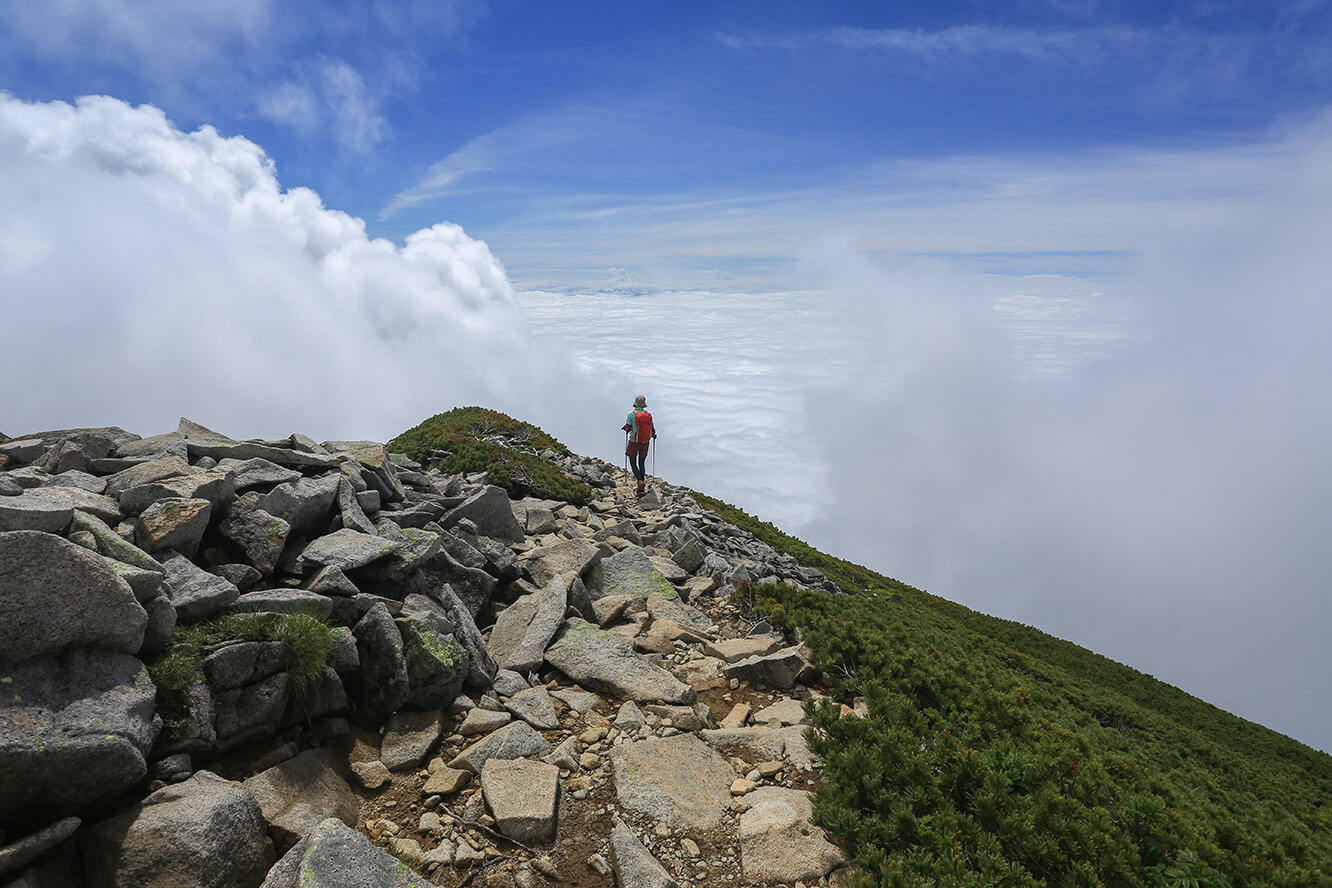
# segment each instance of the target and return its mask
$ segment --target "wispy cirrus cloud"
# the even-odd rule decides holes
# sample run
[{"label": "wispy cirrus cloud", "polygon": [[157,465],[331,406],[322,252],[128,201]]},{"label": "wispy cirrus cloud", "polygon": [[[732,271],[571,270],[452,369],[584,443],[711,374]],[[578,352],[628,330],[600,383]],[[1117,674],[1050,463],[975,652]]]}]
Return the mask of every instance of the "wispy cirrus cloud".
[{"label": "wispy cirrus cloud", "polygon": [[560,109],[526,118],[471,139],[428,167],[423,176],[414,184],[392,196],[377,215],[382,222],[403,210],[437,200],[456,190],[463,180],[505,166],[525,166],[544,151],[579,140],[593,138],[604,128],[605,115],[588,109]]}]

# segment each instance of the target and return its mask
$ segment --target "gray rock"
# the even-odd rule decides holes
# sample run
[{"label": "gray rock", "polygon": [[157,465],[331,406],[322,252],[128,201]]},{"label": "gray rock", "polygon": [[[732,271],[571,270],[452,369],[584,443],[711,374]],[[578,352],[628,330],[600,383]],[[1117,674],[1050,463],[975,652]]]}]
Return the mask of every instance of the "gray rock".
[{"label": "gray rock", "polygon": [[503,697],[509,697],[522,691],[529,689],[530,685],[519,673],[506,669],[501,669],[496,672],[492,687],[494,692]]},{"label": "gray rock", "polygon": [[32,463],[39,459],[45,454],[47,446],[41,437],[12,440],[0,445],[0,456],[7,456],[16,463]]},{"label": "gray rock", "polygon": [[695,537],[690,539],[681,547],[674,552],[673,561],[682,569],[691,575],[703,565],[707,552],[701,541]]},{"label": "gray rock", "polygon": [[433,751],[443,731],[442,713],[438,710],[426,711],[401,710],[391,715],[386,724],[379,759],[391,771],[419,768]]},{"label": "gray rock", "polygon": [[35,466],[25,466],[4,472],[4,477],[15,484],[21,489],[34,489],[42,486],[53,477],[50,473]]},{"label": "gray rock", "polygon": [[107,479],[90,474],[84,471],[70,470],[54,476],[42,484],[46,487],[65,487],[76,488],[92,494],[103,495],[107,485]]},{"label": "gray rock", "polygon": [[755,724],[763,724],[772,727],[779,727],[809,724],[810,720],[804,711],[804,706],[801,701],[794,699],[783,699],[754,713],[752,717]]},{"label": "gray rock", "polygon": [[337,714],[345,713],[348,707],[348,698],[341,678],[334,668],[329,666],[307,686],[292,694],[282,721],[283,728],[295,726],[309,727],[313,722]]},{"label": "gray rock", "polygon": [[489,562],[485,554],[471,544],[464,533],[456,527],[445,532],[441,538],[442,548],[446,551],[457,561],[467,567],[478,570],[486,570]]},{"label": "gray rock", "polygon": [[213,693],[217,742],[220,749],[230,749],[250,741],[274,735],[279,727],[291,697],[290,677],[285,672],[274,675],[255,684]]},{"label": "gray rock", "polygon": [[76,649],[61,655],[36,658],[5,672],[4,694],[0,696],[0,787],[0,828],[35,826],[101,806],[141,780],[147,773],[146,757],[162,727],[155,711],[156,689],[140,661],[126,654]]},{"label": "gray rock", "polygon": [[375,760],[367,762],[354,762],[350,766],[354,779],[363,789],[372,790],[378,789],[392,782],[392,777],[387,767],[381,761]]},{"label": "gray rock", "polygon": [[556,688],[549,691],[553,697],[563,702],[576,713],[583,714],[596,708],[602,701],[598,695],[575,688]]},{"label": "gray rock", "polygon": [[29,659],[75,647],[93,647],[125,653],[137,653],[143,641],[148,616],[139,604],[130,586],[99,556],[58,536],[34,531],[0,532],[0,638],[5,639],[0,651],[0,670]]},{"label": "gray rock", "polygon": [[716,726],[715,719],[706,703],[696,703],[693,707],[658,704],[649,704],[645,707],[648,712],[661,718],[669,720],[670,725],[682,731],[696,731]]},{"label": "gray rock", "polygon": [[166,498],[189,499],[206,499],[215,508],[220,508],[235,497],[234,475],[230,471],[216,469],[208,471],[152,482],[127,489],[120,494],[119,503],[124,512],[131,515],[141,513],[156,501]]},{"label": "gray rock", "polygon": [[515,693],[504,704],[507,710],[539,730],[552,730],[561,727],[551,696],[545,687],[535,687]]},{"label": "gray rock", "polygon": [[104,493],[108,496],[117,498],[128,489],[161,480],[191,474],[195,471],[184,459],[178,456],[165,456],[134,465],[116,473],[109,478]]},{"label": "gray rock", "polygon": [[185,460],[188,456],[184,436],[178,432],[169,432],[118,445],[116,455],[121,458],[148,459],[164,456],[175,456]]},{"label": "gray rock", "polygon": [[202,672],[210,687],[215,691],[237,688],[263,680],[281,672],[289,666],[292,658],[291,651],[281,641],[239,641],[224,645],[210,652],[201,661]]},{"label": "gray rock", "polygon": [[739,830],[742,875],[745,880],[756,882],[776,881],[819,880],[845,861],[840,850],[826,839],[824,832],[811,824],[812,806],[809,792],[766,785],[746,795],[748,809],[740,815]]},{"label": "gray rock", "polygon": [[593,540],[600,542],[616,537],[627,540],[636,545],[641,545],[642,540],[636,525],[631,520],[625,519],[613,524],[609,524],[593,534]]},{"label": "gray rock", "polygon": [[723,670],[724,676],[750,682],[757,686],[778,689],[788,689],[794,685],[797,677],[808,665],[801,653],[798,645],[780,650],[770,655],[750,657],[728,665]]},{"label": "gray rock", "polygon": [[327,620],[333,611],[333,600],[325,596],[299,589],[264,589],[240,595],[227,609],[229,613],[261,612],[265,613],[306,614],[320,620]]},{"label": "gray rock", "polygon": [[489,484],[445,515],[440,524],[446,530],[456,525],[464,518],[473,521],[482,535],[512,542],[519,542],[525,539],[525,531],[515,517],[507,493],[501,488]]},{"label": "gray rock", "polygon": [[695,691],[670,673],[647,660],[628,643],[577,618],[566,621],[545,653],[546,661],[582,685],[616,697],[641,702],[692,703]]},{"label": "gray rock", "polygon": [[708,642],[704,644],[704,654],[731,663],[737,662],[753,657],[761,657],[772,653],[782,648],[782,640],[769,635],[758,635],[749,637]]},{"label": "gray rock", "polygon": [[400,502],[406,499],[406,493],[398,478],[397,471],[383,445],[373,441],[327,441],[322,444],[329,452],[350,454],[362,468],[361,476],[370,488],[379,491],[384,502]]},{"label": "gray rock", "polygon": [[68,838],[78,829],[82,821],[78,818],[70,817],[62,819],[16,841],[0,847],[0,879],[19,871]]},{"label": "gray rock", "polygon": [[357,494],[352,485],[346,478],[340,479],[337,497],[338,508],[343,527],[367,534],[375,534],[375,526],[366,515],[357,498]]},{"label": "gray rock", "polygon": [[73,515],[70,526],[70,532],[88,532],[94,537],[99,553],[116,561],[147,570],[162,571],[159,563],[150,555],[126,540],[99,518],[76,510]]},{"label": "gray rock", "polygon": [[290,526],[292,533],[308,536],[320,536],[326,531],[336,499],[340,478],[334,475],[317,478],[303,478],[297,482],[281,484],[259,499],[259,507],[264,511],[287,522]]},{"label": "gray rock", "polygon": [[449,623],[453,626],[454,638],[468,654],[468,670],[464,683],[466,687],[477,688],[489,687],[498,669],[498,665],[487,649],[486,642],[477,626],[470,610],[456,594],[450,584],[445,584],[428,590],[428,595],[441,606]]},{"label": "gray rock", "polygon": [[545,658],[546,648],[562,624],[567,607],[567,589],[564,579],[557,575],[549,581],[541,591],[533,596],[533,610],[531,620],[525,628],[520,642],[506,654],[496,657],[501,667],[523,674],[539,670]]},{"label": "gray rock", "polygon": [[344,767],[333,752],[327,749],[309,749],[244,781],[244,787],[251,793],[261,809],[263,817],[284,844],[297,840],[313,831],[327,818],[336,818],[349,826],[357,824],[358,800],[344,777]]},{"label": "gray rock", "polygon": [[163,788],[145,798],[143,802],[115,815],[92,828],[85,844],[85,862],[90,884],[112,888],[138,888],[149,885],[188,888],[257,888],[276,857],[258,803],[241,785],[202,770],[184,782]]},{"label": "gray rock", "polygon": [[264,576],[272,576],[281,557],[291,530],[288,522],[262,509],[260,494],[250,492],[233,501],[226,517],[219,525],[219,531],[239,548],[246,560]]},{"label": "gray rock", "polygon": [[486,571],[469,568],[453,559],[446,551],[440,551],[416,569],[403,583],[403,591],[431,595],[433,591],[447,584],[452,587],[454,593],[463,603],[474,618],[490,604],[492,594],[497,586],[497,579]]},{"label": "gray rock", "polygon": [[654,567],[643,549],[631,546],[596,564],[591,570],[588,580],[588,592],[594,601],[611,595],[629,595],[638,603],[645,602],[650,594],[657,592],[667,599],[678,598],[679,594],[668,580]]},{"label": "gray rock", "polygon": [[597,625],[602,628],[612,625],[620,619],[634,602],[633,597],[628,595],[613,595],[598,599],[593,602],[593,610]]},{"label": "gray rock", "polygon": [[740,757],[751,763],[777,760],[783,756],[785,748],[785,740],[779,732],[771,728],[754,726],[729,729],[703,730],[700,737],[710,746],[727,755]]},{"label": "gray rock", "polygon": [[524,759],[508,760],[490,758],[484,763],[480,775],[483,793],[500,833],[527,844],[552,842],[556,834],[556,818],[559,783],[559,769],[551,765]]},{"label": "gray rock", "polygon": [[360,590],[353,581],[344,574],[342,570],[334,567],[328,567],[320,569],[303,581],[301,588],[323,595],[345,597],[350,597],[360,594]]},{"label": "gray rock", "polygon": [[405,704],[409,691],[407,667],[403,651],[403,639],[386,605],[379,601],[369,609],[352,630],[356,637],[361,667],[348,684],[358,721],[367,726],[377,726]]},{"label": "gray rock", "polygon": [[74,510],[69,498],[56,489],[48,488],[25,489],[20,495],[0,497],[0,532],[15,531],[39,531],[49,533],[59,533],[69,526]]},{"label": "gray rock", "polygon": [[508,711],[498,712],[474,706],[467,714],[458,729],[458,733],[465,737],[488,733],[511,722],[513,717]]},{"label": "gray rock", "polygon": [[149,553],[170,549],[192,556],[198,549],[209,523],[212,513],[212,504],[204,499],[163,498],[154,502],[140,515],[135,523],[135,541],[140,548]]},{"label": "gray rock", "polygon": [[374,846],[367,837],[345,825],[334,817],[319,824],[310,835],[293,846],[270,872],[262,888],[423,888],[430,882],[408,868],[396,858]]},{"label": "gray rock", "polygon": [[646,723],[641,709],[632,701],[628,701],[621,705],[613,724],[617,728],[623,731],[636,731]]},{"label": "gray rock", "polygon": [[398,627],[404,642],[403,651],[409,679],[408,704],[425,709],[442,709],[448,706],[459,693],[468,674],[469,658],[467,653],[450,632],[442,631],[443,623],[418,613],[398,619]]},{"label": "gray rock", "polygon": [[581,751],[578,738],[574,736],[568,736],[554,749],[542,757],[542,761],[567,771],[576,772],[581,769],[579,759]]},{"label": "gray rock", "polygon": [[298,482],[302,476],[299,471],[281,466],[269,460],[258,458],[243,460],[224,458],[218,464],[217,469],[231,471],[234,476],[234,485],[236,493],[241,494],[258,489],[268,490],[280,484]]},{"label": "gray rock", "polygon": [[339,626],[332,630],[332,644],[330,648],[328,662],[330,667],[340,674],[345,674],[359,668],[360,663],[356,640],[351,630],[347,627]]},{"label": "gray rock", "polygon": [[601,552],[597,546],[583,539],[571,539],[546,547],[535,549],[526,554],[525,561],[534,585],[544,588],[554,577],[571,574],[581,575],[601,558]]},{"label": "gray rock", "polygon": [[389,521],[381,521],[377,528],[380,539],[393,542],[397,546],[382,559],[374,563],[362,573],[379,582],[401,583],[418,568],[434,559],[440,553],[442,533],[413,528],[401,528]]},{"label": "gray rock", "polygon": [[25,488],[9,477],[4,473],[0,473],[0,496],[8,497],[21,495]]},{"label": "gray rock", "polygon": [[224,610],[239,597],[240,591],[236,586],[223,578],[204,571],[179,552],[169,550],[160,553],[162,567],[171,590],[171,601],[176,610],[179,623],[192,623],[206,618]]},{"label": "gray rock", "polygon": [[610,859],[620,888],[678,888],[678,884],[625,824],[617,819],[610,836]]},{"label": "gray rock", "polygon": [[197,425],[185,435],[189,458],[194,459],[205,456],[221,461],[225,459],[248,460],[258,458],[265,459],[283,466],[300,467],[329,468],[336,466],[338,462],[334,457],[295,450],[269,444],[247,441],[237,442]]},{"label": "gray rock", "polygon": [[318,538],[305,548],[297,562],[299,568],[306,573],[312,572],[315,567],[334,567],[346,571],[361,567],[386,556],[403,546],[401,542],[347,528],[343,528],[333,533]]},{"label": "gray rock", "polygon": [[707,633],[713,624],[712,619],[702,612],[688,605],[681,603],[678,598],[666,598],[655,592],[648,596],[646,604],[648,612],[653,620],[668,620],[699,633]]},{"label": "gray rock", "polygon": [[242,592],[251,589],[263,580],[263,574],[256,568],[246,563],[227,563],[214,565],[209,572],[222,577],[237,586]]},{"label": "gray rock", "polygon": [[136,655],[143,659],[149,658],[167,649],[170,645],[177,619],[176,611],[167,595],[160,595],[142,604],[148,618],[143,642]]},{"label": "gray rock", "polygon": [[521,644],[535,615],[538,602],[536,594],[529,594],[521,597],[498,613],[488,641],[488,650],[502,668],[508,668],[502,665]]},{"label": "gray rock", "polygon": [[501,728],[469,746],[447,764],[451,768],[463,768],[478,775],[486,762],[491,759],[513,759],[539,755],[549,750],[549,744],[525,722],[515,721]]},{"label": "gray rock", "polygon": [[[129,585],[136,599],[141,603],[159,596],[164,580],[164,575],[160,567],[155,565],[153,569],[147,569],[125,564],[105,556],[101,556],[112,571]],[[96,540],[91,534],[86,534],[92,541],[92,546],[83,546],[96,552]]]},{"label": "gray rock", "polygon": [[663,739],[653,738],[616,747],[611,754],[612,772],[619,805],[664,823],[670,828],[701,832],[718,828],[731,800],[730,786],[736,777],[734,769],[721,756],[692,734],[681,734]]}]

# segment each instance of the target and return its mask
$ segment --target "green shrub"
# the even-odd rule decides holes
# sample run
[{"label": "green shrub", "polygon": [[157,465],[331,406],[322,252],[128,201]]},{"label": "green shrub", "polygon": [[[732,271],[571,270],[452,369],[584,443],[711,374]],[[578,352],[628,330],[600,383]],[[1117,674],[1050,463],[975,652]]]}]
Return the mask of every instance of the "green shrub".
[{"label": "green shrub", "polygon": [[477,407],[464,407],[439,414],[394,438],[387,446],[390,451],[405,454],[429,467],[453,474],[486,472],[490,482],[505,489],[513,496],[527,495],[584,505],[592,499],[592,491],[588,485],[571,477],[537,454],[548,449],[560,454],[569,453],[565,446],[538,428],[500,413]]},{"label": "green shrub", "polygon": [[923,593],[889,599],[796,590],[784,585],[755,585],[748,593],[756,610],[788,628],[796,628],[844,693],[867,696],[869,718],[842,717],[834,705],[817,709],[811,748],[826,759],[822,783],[815,799],[815,821],[842,841],[858,862],[864,885],[1155,886],[1310,886],[1332,884],[1332,841],[1324,785],[1332,771],[1332,758],[1313,753],[1300,764],[1237,753],[1224,744],[1230,729],[1205,735],[1119,693],[1115,686],[1089,682],[1048,661],[1039,662],[951,618]]}]

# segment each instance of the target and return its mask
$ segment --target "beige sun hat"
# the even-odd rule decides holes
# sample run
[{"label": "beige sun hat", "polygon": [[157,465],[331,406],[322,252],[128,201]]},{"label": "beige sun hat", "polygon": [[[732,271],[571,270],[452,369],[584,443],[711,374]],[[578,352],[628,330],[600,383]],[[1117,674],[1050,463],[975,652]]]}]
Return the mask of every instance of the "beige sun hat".
[{"label": "beige sun hat", "polygon": [[638,395],[634,400],[633,406],[636,408],[646,408],[646,398],[642,395]]}]

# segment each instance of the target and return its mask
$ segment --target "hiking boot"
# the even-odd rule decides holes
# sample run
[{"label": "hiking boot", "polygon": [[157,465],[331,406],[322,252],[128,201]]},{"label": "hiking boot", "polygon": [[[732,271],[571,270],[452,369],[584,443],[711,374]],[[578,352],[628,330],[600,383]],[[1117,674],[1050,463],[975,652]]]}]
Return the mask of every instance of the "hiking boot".
[{"label": "hiking boot", "polygon": [[642,496],[646,493],[645,482],[640,480],[637,484],[636,495],[638,496]]}]

